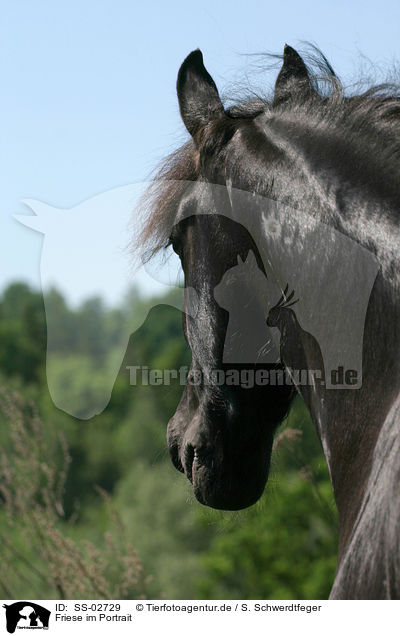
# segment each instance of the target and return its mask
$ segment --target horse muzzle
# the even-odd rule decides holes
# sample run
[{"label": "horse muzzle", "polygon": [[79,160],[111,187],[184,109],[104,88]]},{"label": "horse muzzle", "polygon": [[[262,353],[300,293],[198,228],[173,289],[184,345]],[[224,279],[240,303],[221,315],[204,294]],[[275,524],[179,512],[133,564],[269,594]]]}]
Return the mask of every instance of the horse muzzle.
[{"label": "horse muzzle", "polygon": [[169,422],[167,433],[168,447],[173,464],[179,471],[184,473],[193,486],[195,497],[203,505],[222,510],[239,510],[254,504],[262,495],[268,476],[272,442],[272,435],[266,437],[265,433],[257,438],[247,439],[244,427],[234,426],[231,421],[223,422],[219,416],[216,422],[201,416],[198,411],[188,422],[179,410]]}]

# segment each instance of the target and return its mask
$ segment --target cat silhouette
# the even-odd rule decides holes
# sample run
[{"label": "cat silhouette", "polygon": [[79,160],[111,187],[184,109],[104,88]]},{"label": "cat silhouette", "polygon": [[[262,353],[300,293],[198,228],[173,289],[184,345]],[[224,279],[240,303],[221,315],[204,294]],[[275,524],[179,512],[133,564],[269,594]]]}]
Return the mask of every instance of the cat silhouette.
[{"label": "cat silhouette", "polygon": [[214,289],[214,297],[220,307],[229,312],[229,320],[225,338],[223,358],[223,364],[263,364],[279,362],[279,350],[269,327],[266,322],[269,310],[273,305],[280,293],[278,286],[271,283],[258,265],[254,252],[250,250],[244,262],[239,255],[237,261],[237,265],[226,271],[220,282]]}]

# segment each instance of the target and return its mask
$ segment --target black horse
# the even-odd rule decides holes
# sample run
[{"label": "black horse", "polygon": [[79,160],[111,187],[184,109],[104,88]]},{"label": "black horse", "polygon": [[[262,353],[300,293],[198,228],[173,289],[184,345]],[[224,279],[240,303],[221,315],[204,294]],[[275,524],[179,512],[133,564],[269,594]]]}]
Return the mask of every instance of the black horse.
[{"label": "black horse", "polygon": [[[335,599],[400,598],[400,187],[400,101],[393,87],[379,86],[346,98],[340,82],[322,54],[313,72],[294,49],[287,45],[271,99],[253,98],[225,109],[199,50],[190,53],[178,74],[177,89],[181,117],[192,138],[166,162],[149,193],[152,210],[141,237],[155,251],[170,243],[181,259],[186,285],[196,289],[198,302],[196,317],[183,314],[183,331],[192,351],[191,374],[204,380],[187,383],[178,407],[168,426],[168,446],[174,465],[190,479],[199,502],[219,509],[241,509],[258,500],[267,480],[274,433],[288,411],[296,388],[302,395],[314,421],[328,463],[340,520],[339,567],[330,597]],[[252,369],[265,371],[321,366],[319,380],[307,386],[265,382],[250,389],[237,383],[205,381],[212,369],[227,370],[223,349],[230,314],[217,303],[213,292],[228,270],[245,261],[252,250],[265,280],[279,288],[282,299],[254,287],[252,299],[264,313],[267,326],[282,336],[278,356],[260,365],[255,359]],[[361,360],[361,367],[349,369],[348,386],[329,381],[333,367],[359,339],[361,354],[349,354],[352,362]],[[334,312],[340,303],[344,309],[339,320]],[[247,195],[247,204],[239,203],[240,193]],[[250,204],[258,197],[269,205]],[[271,229],[271,219],[278,222],[278,232]],[[358,335],[349,338],[356,321]],[[285,270],[285,256],[291,263]]]}]

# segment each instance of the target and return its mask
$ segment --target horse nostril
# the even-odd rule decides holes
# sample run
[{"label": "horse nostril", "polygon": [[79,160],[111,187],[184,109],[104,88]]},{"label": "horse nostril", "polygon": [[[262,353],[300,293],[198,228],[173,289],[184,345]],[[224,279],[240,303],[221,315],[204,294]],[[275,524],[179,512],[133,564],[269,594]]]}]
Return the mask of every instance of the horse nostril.
[{"label": "horse nostril", "polygon": [[172,458],[172,462],[175,468],[180,472],[184,474],[184,468],[179,458]]},{"label": "horse nostril", "polygon": [[185,446],[184,452],[183,461],[182,461],[185,473],[188,479],[192,482],[192,476],[193,464],[195,457],[195,449],[190,443]]},{"label": "horse nostril", "polygon": [[179,449],[178,445],[175,443],[168,443],[168,448],[171,460],[174,466],[179,472],[184,473],[184,469],[180,458]]}]

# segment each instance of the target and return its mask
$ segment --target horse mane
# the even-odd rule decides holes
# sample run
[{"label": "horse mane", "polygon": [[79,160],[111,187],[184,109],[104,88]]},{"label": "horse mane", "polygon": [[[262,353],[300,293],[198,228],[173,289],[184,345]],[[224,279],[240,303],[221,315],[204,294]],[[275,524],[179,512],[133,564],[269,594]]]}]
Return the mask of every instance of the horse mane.
[{"label": "horse mane", "polygon": [[[215,126],[206,127],[201,142],[211,148],[216,142],[216,132],[222,133],[221,128],[232,128],[232,120],[252,119],[263,112],[272,113],[283,120],[309,123],[316,130],[342,131],[347,147],[354,145],[359,147],[366,157],[373,157],[392,182],[397,193],[400,174],[400,83],[388,82],[372,85],[363,90],[363,82],[359,82],[349,95],[322,52],[313,45],[309,45],[309,52],[302,56],[308,68],[312,89],[305,98],[303,84],[295,87],[289,99],[274,106],[272,95],[263,96],[251,94],[240,98],[225,109],[227,117]],[[177,203],[193,181],[200,178],[200,154],[191,138],[162,162],[156,171],[147,190],[142,198],[139,209],[144,217],[138,242],[146,260],[150,258],[167,244],[176,213]],[[270,58],[282,60],[282,56],[265,54]]]}]

